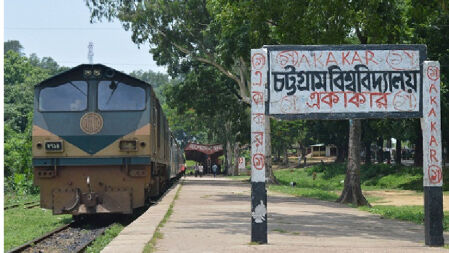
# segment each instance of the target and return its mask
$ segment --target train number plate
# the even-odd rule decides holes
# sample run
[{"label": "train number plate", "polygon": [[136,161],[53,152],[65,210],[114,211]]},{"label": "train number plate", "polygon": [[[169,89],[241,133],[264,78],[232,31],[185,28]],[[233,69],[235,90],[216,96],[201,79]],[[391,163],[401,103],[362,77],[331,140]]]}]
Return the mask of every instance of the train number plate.
[{"label": "train number plate", "polygon": [[63,145],[62,141],[47,141],[49,142],[45,142],[45,147],[46,151],[53,152],[62,152],[63,150]]}]

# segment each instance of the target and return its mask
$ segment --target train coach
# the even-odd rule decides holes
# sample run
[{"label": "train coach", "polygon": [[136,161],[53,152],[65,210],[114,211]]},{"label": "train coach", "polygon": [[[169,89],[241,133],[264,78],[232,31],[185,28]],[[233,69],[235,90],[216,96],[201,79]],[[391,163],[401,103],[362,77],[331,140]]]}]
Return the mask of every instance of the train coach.
[{"label": "train coach", "polygon": [[34,184],[40,187],[40,204],[42,208],[51,209],[54,214],[71,214],[75,215],[101,213],[132,213],[134,208],[143,206],[148,199],[160,195],[168,186],[169,181],[181,173],[184,161],[183,154],[171,133],[165,116],[150,84],[100,64],[83,64],[48,79],[35,86],[33,127],[32,132],[32,147],[34,178]]}]

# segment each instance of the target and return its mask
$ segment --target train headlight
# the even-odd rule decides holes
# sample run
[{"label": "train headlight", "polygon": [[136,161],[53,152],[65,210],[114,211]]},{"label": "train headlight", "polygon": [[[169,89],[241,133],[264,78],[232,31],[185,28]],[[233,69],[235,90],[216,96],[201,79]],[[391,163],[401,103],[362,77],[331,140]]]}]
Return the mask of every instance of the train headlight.
[{"label": "train headlight", "polygon": [[92,70],[88,69],[86,69],[85,71],[84,69],[83,75],[86,77],[90,77],[92,74]]},{"label": "train headlight", "polygon": [[119,144],[120,151],[137,151],[137,140],[121,140]]},{"label": "train headlight", "polygon": [[94,71],[93,69],[93,75],[97,78],[101,76],[101,71],[99,69],[95,69]]}]

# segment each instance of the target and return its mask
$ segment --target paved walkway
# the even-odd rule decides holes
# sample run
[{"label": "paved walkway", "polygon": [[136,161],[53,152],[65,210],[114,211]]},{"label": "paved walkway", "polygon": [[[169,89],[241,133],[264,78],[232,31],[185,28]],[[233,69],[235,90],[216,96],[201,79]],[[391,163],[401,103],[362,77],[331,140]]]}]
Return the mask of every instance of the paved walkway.
[{"label": "paved walkway", "polygon": [[[158,239],[155,252],[307,252],[449,252],[442,248],[432,248],[424,246],[424,231],[423,226],[401,221],[386,219],[382,219],[378,216],[342,205],[330,202],[294,197],[270,192],[268,200],[268,245],[249,245],[251,228],[250,223],[250,184],[221,178],[214,179],[209,177],[197,178],[190,178],[185,179],[179,195],[179,199],[175,200],[174,211],[169,220],[161,230],[164,239]],[[445,235],[445,240],[449,243],[449,237]]]},{"label": "paved walkway", "polygon": [[170,205],[174,199],[177,191],[181,184],[176,184],[160,199],[156,205],[150,207],[147,211],[121,231],[118,236],[113,239],[101,252],[104,253],[141,253],[144,249],[145,245],[151,240],[157,227],[164,217],[168,210]]}]

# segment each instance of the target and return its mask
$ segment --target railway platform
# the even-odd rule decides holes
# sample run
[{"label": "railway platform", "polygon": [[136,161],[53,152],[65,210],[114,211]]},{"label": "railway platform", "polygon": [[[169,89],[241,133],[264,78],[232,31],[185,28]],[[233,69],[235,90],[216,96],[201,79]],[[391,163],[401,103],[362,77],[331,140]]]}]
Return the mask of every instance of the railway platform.
[{"label": "railway platform", "polygon": [[[383,219],[376,215],[343,205],[330,202],[291,196],[272,192],[268,192],[268,245],[250,245],[251,230],[250,207],[250,184],[223,178],[204,177],[200,178],[188,177],[184,180],[178,199],[174,203],[173,213],[161,231],[163,238],[156,241],[156,252],[313,252],[447,252],[447,249],[425,247],[424,242],[424,226],[396,220]],[[449,243],[449,236],[445,233],[445,241]]]},{"label": "railway platform", "polygon": [[[105,248],[102,252],[141,252],[145,244],[150,240],[157,225],[162,219],[169,207],[170,203],[174,203],[173,212],[164,226],[160,228],[161,238],[156,240],[154,252],[303,252],[447,252],[447,249],[426,247],[424,243],[424,227],[409,222],[387,219],[337,203],[290,196],[268,191],[268,245],[254,245],[250,243],[251,230],[250,207],[250,184],[221,177],[216,178],[205,176],[201,178],[189,177],[185,178],[175,187],[182,187],[176,200],[174,196],[178,188],[173,189],[155,206],[158,210],[151,209],[128,227]],[[449,235],[445,234],[445,241],[449,242]]]}]

